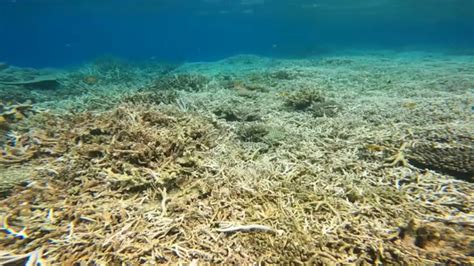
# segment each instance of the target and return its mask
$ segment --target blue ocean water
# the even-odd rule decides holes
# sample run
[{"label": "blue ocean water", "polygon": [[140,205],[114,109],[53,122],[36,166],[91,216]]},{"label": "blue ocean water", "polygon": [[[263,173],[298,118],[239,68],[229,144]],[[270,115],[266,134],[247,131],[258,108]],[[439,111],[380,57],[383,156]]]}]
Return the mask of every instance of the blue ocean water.
[{"label": "blue ocean water", "polygon": [[251,53],[265,56],[286,57],[303,57],[352,49],[371,50],[377,49],[416,50],[447,50],[461,53],[473,51],[474,45],[474,1],[469,0],[319,0],[103,0],[0,0],[0,60],[15,65],[37,67],[74,65],[104,55],[111,55],[131,59],[152,59],[170,61],[187,61],[212,60],[243,53]]}]

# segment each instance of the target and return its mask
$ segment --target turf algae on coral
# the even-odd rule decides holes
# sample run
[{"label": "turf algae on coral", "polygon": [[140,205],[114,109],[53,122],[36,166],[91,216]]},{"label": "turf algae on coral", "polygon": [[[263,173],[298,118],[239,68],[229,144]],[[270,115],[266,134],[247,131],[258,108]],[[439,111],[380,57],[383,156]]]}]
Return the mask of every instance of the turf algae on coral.
[{"label": "turf algae on coral", "polygon": [[453,130],[439,130],[432,132],[413,146],[415,147],[410,150],[409,159],[413,164],[422,168],[426,168],[449,174],[458,178],[474,182],[474,137],[469,131],[453,132]]}]

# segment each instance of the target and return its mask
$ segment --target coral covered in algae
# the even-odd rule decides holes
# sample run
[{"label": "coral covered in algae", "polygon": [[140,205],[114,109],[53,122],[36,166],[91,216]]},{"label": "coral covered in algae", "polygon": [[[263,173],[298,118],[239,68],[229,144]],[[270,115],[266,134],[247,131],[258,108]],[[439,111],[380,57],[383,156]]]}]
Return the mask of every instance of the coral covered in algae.
[{"label": "coral covered in algae", "polygon": [[142,91],[141,90],[131,93],[124,94],[121,100],[124,102],[135,104],[168,104],[175,103],[179,96],[177,90],[158,90],[148,91],[146,90]]},{"label": "coral covered in algae", "polygon": [[200,91],[206,88],[207,84],[209,83],[209,79],[205,76],[200,74],[184,73],[180,73],[176,74],[169,74],[162,77],[156,80],[149,89],[158,90],[174,90],[195,91]]},{"label": "coral covered in algae", "polygon": [[233,104],[225,103],[227,104],[222,104],[216,107],[213,113],[219,118],[225,119],[227,121],[243,121],[248,122],[257,121],[261,120],[261,116],[258,109],[255,109],[251,107]]},{"label": "coral covered in algae", "polygon": [[10,128],[15,124],[22,121],[28,116],[34,113],[33,107],[30,102],[26,102],[22,104],[6,104],[0,103],[0,134],[1,132],[0,141],[0,145],[3,145],[6,141],[7,133]]},{"label": "coral covered in algae", "polygon": [[33,177],[32,172],[35,170],[30,167],[26,166],[18,167],[9,167],[4,165],[0,163],[0,198],[4,198],[9,196],[14,187],[24,185],[28,183]]},{"label": "coral covered in algae", "polygon": [[[19,120],[6,117],[7,125],[2,132],[0,170],[0,264],[34,262],[49,264],[252,264],[364,265],[393,264],[420,265],[445,264],[473,264],[472,254],[474,185],[447,170],[469,169],[470,152],[460,155],[446,150],[469,151],[473,133],[472,96],[462,91],[472,78],[473,60],[431,57],[417,60],[385,56],[286,61],[245,56],[215,62],[188,64],[174,68],[131,65],[111,62],[88,65],[65,75],[63,94],[31,91],[32,105]],[[22,102],[20,97],[5,105],[4,109],[8,114],[14,105]],[[291,104],[282,108],[289,94]]]},{"label": "coral covered in algae", "polygon": [[252,123],[252,124],[243,125],[239,130],[237,134],[241,140],[249,142],[262,142],[266,139],[265,138],[269,133],[270,132],[268,127],[263,124],[256,124]]},{"label": "coral covered in algae", "polygon": [[309,88],[305,88],[299,89],[289,93],[284,93],[283,95],[286,105],[297,110],[304,110],[311,106],[312,104],[317,103],[325,102],[325,98],[320,90],[313,88],[307,87]]},{"label": "coral covered in algae", "polygon": [[[89,173],[85,177],[96,178],[101,177],[119,182],[131,182],[128,187],[133,189],[134,185],[142,185],[157,182],[165,182],[170,178],[184,178],[189,167],[194,168],[199,162],[201,153],[213,146],[213,140],[216,130],[212,124],[201,118],[168,111],[160,111],[151,106],[141,105],[123,105],[114,110],[98,116],[88,113],[78,116],[73,119],[59,122],[64,126],[60,129],[53,130],[45,128],[43,134],[57,136],[59,145],[69,151],[71,158],[62,161],[67,164],[68,178],[71,178],[70,171],[75,167],[81,168],[86,167]],[[154,171],[159,171],[159,176],[153,175]]]},{"label": "coral covered in algae", "polygon": [[410,150],[408,154],[410,162],[418,166],[450,174],[474,182],[474,137],[466,132],[462,133],[450,132],[446,130],[432,132],[414,145]]},{"label": "coral covered in algae", "polygon": [[411,220],[406,227],[401,229],[401,240],[398,241],[399,244],[404,244],[411,247],[413,251],[423,253],[429,257],[444,257],[446,261],[465,260],[474,254],[474,230],[467,219],[452,217],[449,219],[439,219],[435,221],[427,221]]},{"label": "coral covered in algae", "polygon": [[286,106],[298,111],[305,111],[312,114],[315,117],[333,117],[337,115],[343,107],[339,104],[333,100],[327,100],[322,91],[315,88],[310,87],[306,87],[293,91],[289,92],[285,92],[280,94],[283,98]]},{"label": "coral covered in algae", "polygon": [[0,102],[0,116],[2,117],[2,121],[7,122],[17,122],[22,120],[32,113],[33,113],[33,107],[31,103],[32,102],[26,102],[22,104],[1,104]]},{"label": "coral covered in algae", "polygon": [[342,109],[341,105],[337,103],[334,101],[324,101],[322,102],[316,102],[311,105],[308,109],[309,112],[315,117],[333,117],[337,115],[340,111]]},{"label": "coral covered in algae", "polygon": [[[30,134],[39,135],[56,136],[48,142],[38,139],[35,145],[24,145],[26,151],[35,155],[22,158],[32,164],[35,160],[50,161],[51,165],[38,173],[44,182],[49,182],[48,186],[41,189],[41,184],[30,186],[39,197],[27,199],[23,193],[15,194],[10,198],[12,204],[26,201],[32,204],[60,202],[59,197],[68,197],[72,205],[66,204],[64,209],[60,210],[53,207],[40,210],[50,212],[47,226],[33,213],[22,213],[20,204],[16,206],[19,216],[3,217],[2,227],[10,232],[14,231],[17,225],[24,224],[28,227],[29,236],[19,243],[16,234],[7,235],[0,245],[13,248],[25,245],[32,251],[42,245],[46,245],[53,234],[62,234],[69,224],[75,227],[74,232],[88,234],[100,229],[90,224],[92,220],[111,226],[113,231],[128,228],[142,227],[143,232],[150,230],[170,230],[169,225],[176,224],[180,218],[166,218],[171,212],[179,213],[180,204],[169,206],[167,200],[167,193],[193,193],[194,185],[199,192],[199,188],[196,184],[207,170],[202,163],[202,157],[214,146],[219,130],[206,119],[195,115],[181,114],[175,110],[159,110],[151,106],[139,105],[124,105],[110,111],[99,115],[89,113],[63,118],[48,117],[48,125],[39,126],[36,131]],[[115,208],[108,208],[124,195],[122,191],[129,191],[126,201],[133,200],[135,191],[144,191],[147,195],[152,187],[160,193],[149,196],[159,201],[156,205],[151,202],[136,205],[138,211],[134,216],[139,213],[149,217],[142,221],[152,221],[144,228],[141,220],[131,227],[124,215],[131,215],[129,207],[119,214]],[[108,250],[118,243],[111,234],[99,244]],[[96,198],[95,202],[100,205],[85,207],[80,202],[88,201],[88,197]],[[96,244],[91,243],[74,252],[91,252]],[[168,232],[169,240],[161,239],[164,243],[179,235],[179,232]],[[81,259],[74,256],[72,258],[62,257],[55,258],[63,261]],[[129,244],[141,245],[143,235]],[[160,214],[155,217],[151,209],[159,210]],[[122,253],[117,245],[117,252],[130,255],[130,250]],[[66,206],[81,208],[76,212]],[[42,113],[36,118],[40,123]],[[188,186],[190,191],[180,191]],[[50,149],[49,153],[39,152]],[[54,160],[61,154],[60,160]],[[9,164],[16,163],[10,160]],[[165,223],[160,225],[154,222]]]}]

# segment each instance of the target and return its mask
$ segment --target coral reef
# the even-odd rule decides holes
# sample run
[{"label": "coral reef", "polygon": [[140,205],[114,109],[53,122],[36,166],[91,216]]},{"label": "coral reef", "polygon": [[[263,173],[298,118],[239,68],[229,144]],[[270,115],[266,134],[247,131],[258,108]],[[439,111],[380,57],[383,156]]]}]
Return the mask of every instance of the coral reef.
[{"label": "coral reef", "polygon": [[132,93],[127,93],[123,96],[121,100],[125,102],[136,104],[168,104],[175,103],[179,96],[177,91],[173,90],[145,91],[140,90]]},{"label": "coral reef", "polygon": [[9,68],[9,65],[7,63],[1,62],[0,63],[0,71],[4,70]]},{"label": "coral reef", "polygon": [[162,77],[155,81],[149,89],[150,90],[179,90],[195,92],[205,89],[209,82],[209,80],[206,76],[198,74],[184,73],[177,74],[169,74]]},{"label": "coral reef", "polygon": [[59,76],[53,71],[37,70],[35,69],[27,68],[9,67],[7,64],[0,73],[0,86],[10,86],[24,88],[31,90],[54,90],[60,88]]},{"label": "coral reef", "polygon": [[[10,85],[1,85],[0,149],[0,264],[141,264],[215,264],[382,265],[389,264],[424,265],[438,264],[469,265],[474,263],[473,242],[474,185],[465,175],[472,171],[473,128],[472,97],[465,89],[472,80],[473,60],[438,56],[414,58],[386,55],[320,58],[304,60],[281,60],[242,56],[215,62],[196,63],[169,67],[158,64],[136,64],[106,59],[61,74],[60,82],[64,88],[60,90],[32,90]],[[1,80],[12,82],[24,75],[31,79],[45,74],[41,71],[11,67],[0,72]]]},{"label": "coral reef", "polygon": [[6,130],[11,127],[9,126],[22,120],[34,112],[31,102],[26,102],[22,104],[8,104],[0,103],[0,129]]},{"label": "coral reef", "polygon": [[[180,114],[176,111],[163,112],[150,105],[139,104],[141,105],[123,105],[114,110],[96,117],[86,114],[68,122],[70,129],[69,134],[63,133],[69,139],[62,139],[65,145],[75,145],[68,148],[72,154],[79,157],[67,163],[67,171],[74,167],[81,168],[86,165],[89,173],[85,175],[93,179],[101,176],[117,183],[125,182],[128,189],[149,184],[160,183],[164,184],[169,181],[178,179],[182,181],[190,176],[195,175],[200,158],[200,154],[213,146],[215,127],[204,119],[190,115]],[[100,164],[94,163],[100,160]]]},{"label": "coral reef", "polygon": [[281,69],[283,70],[278,70],[269,74],[270,76],[271,77],[278,80],[291,80],[296,78],[297,76],[293,73],[291,71],[285,70]]},{"label": "coral reef", "polygon": [[48,77],[44,76],[42,77],[38,77],[34,79],[30,80],[22,81],[14,81],[6,82],[0,81],[0,85],[21,86],[29,89],[50,90],[54,90],[59,88],[60,87],[60,83],[58,82],[57,77]]},{"label": "coral reef", "polygon": [[84,94],[85,89],[77,85],[77,81],[70,79],[73,74],[65,74],[63,71],[47,69],[49,70],[40,70],[29,68],[21,68],[12,66],[0,72],[0,99],[5,102],[21,103],[24,102],[29,101],[33,103],[64,100],[73,96]]},{"label": "coral reef", "polygon": [[262,142],[265,140],[265,136],[267,136],[270,132],[267,126],[263,124],[257,123],[252,123],[250,124],[245,124],[240,127],[237,133],[237,134],[241,140],[249,142]]},{"label": "coral reef", "polygon": [[240,104],[236,101],[223,104],[216,107],[212,112],[219,118],[225,119],[227,121],[233,121],[250,122],[257,121],[261,120],[261,116],[259,113],[260,110],[252,107],[251,106],[247,106],[241,103]]},{"label": "coral reef", "polygon": [[308,108],[308,112],[309,112],[315,117],[333,117],[337,115],[341,110],[342,109],[341,105],[334,101],[330,100],[326,101],[315,102],[309,107]]},{"label": "coral reef", "polygon": [[445,173],[474,182],[474,137],[467,132],[454,132],[447,130],[429,132],[425,137],[415,143],[410,149],[407,156],[410,162],[411,163],[422,168],[426,168]]},{"label": "coral reef", "polygon": [[11,191],[17,186],[20,186],[24,184],[33,179],[32,172],[35,170],[30,167],[26,166],[18,167],[9,167],[4,165],[0,163],[0,198],[4,198],[10,195]]},{"label": "coral reef", "polygon": [[82,66],[74,71],[67,73],[66,78],[60,81],[67,87],[74,90],[81,89],[94,90],[103,88],[105,86],[112,86],[110,85],[133,87],[144,87],[158,77],[164,76],[178,67],[176,64],[149,62],[130,62],[117,58],[109,56],[105,56],[99,58],[88,64]]},{"label": "coral reef", "polygon": [[263,123],[257,122],[247,123],[241,124],[238,128],[236,133],[239,139],[242,141],[250,143],[259,143],[265,145],[259,145],[260,152],[266,152],[271,147],[275,147],[280,145],[288,137],[286,132],[282,129],[276,128]]},{"label": "coral reef", "polygon": [[354,60],[345,58],[339,58],[333,57],[335,58],[329,58],[321,60],[321,62],[319,63],[326,65],[339,66],[343,66],[348,65],[354,63]]},{"label": "coral reef", "polygon": [[312,87],[306,87],[290,92],[284,92],[279,94],[284,99],[285,105],[296,111],[304,111],[310,113],[315,117],[333,117],[337,115],[342,109],[341,105],[336,102],[332,100],[327,100],[322,91]]},{"label": "coral reef", "polygon": [[268,87],[263,84],[254,82],[245,82],[241,79],[226,79],[223,81],[221,81],[221,86],[234,92],[239,96],[245,98],[252,99],[256,99],[260,93],[268,93],[269,91]]},{"label": "coral reef", "polygon": [[[116,228],[137,228],[124,219],[117,216],[115,206],[111,209],[103,202],[96,206],[85,207],[77,201],[89,201],[90,197],[96,197],[95,202],[109,201],[109,206],[120,196],[117,191],[148,191],[151,187],[161,191],[158,195],[160,214],[155,217],[151,210],[153,204],[142,205],[133,216],[140,219],[141,215],[150,215],[146,220],[164,221],[163,230],[172,224],[177,224],[175,218],[166,218],[168,212],[178,214],[183,205],[177,204],[167,205],[167,193],[195,193],[191,190],[186,191],[185,186],[192,190],[195,183],[208,171],[202,164],[202,158],[214,145],[218,130],[204,118],[187,114],[181,114],[175,110],[159,110],[151,106],[122,105],[114,110],[98,115],[86,113],[64,119],[48,117],[49,124],[40,130],[43,134],[56,137],[52,141],[55,147],[43,140],[32,141],[38,143],[36,148],[24,145],[28,153],[36,152],[36,157],[26,157],[21,161],[7,161],[10,164],[39,159],[41,155],[35,151],[47,149],[51,150],[51,154],[43,154],[43,160],[52,160],[52,165],[40,172],[43,181],[50,182],[43,190],[36,186],[30,186],[39,196],[32,198],[24,198],[28,193],[16,193],[8,200],[13,204],[24,202],[54,204],[60,203],[59,197],[67,196],[81,210],[76,213],[78,220],[70,215],[72,205],[64,205],[64,209],[60,210],[55,207],[39,210],[49,212],[48,230],[43,230],[45,225],[41,218],[31,213],[23,213],[21,205],[16,205],[15,217],[3,217],[3,229],[9,232],[16,232],[16,226],[23,223],[28,229],[28,237],[25,233],[24,241],[18,242],[15,234],[3,236],[0,245],[12,248],[24,246],[33,251],[41,245],[47,245],[53,234],[61,234],[73,229],[75,233],[101,231],[100,227],[90,227],[90,221],[107,223]],[[109,249],[114,246],[116,233],[112,233],[99,244]],[[160,230],[160,224],[148,223],[149,228],[142,228],[143,232],[150,230]],[[168,231],[169,240],[161,238],[160,242],[170,241],[180,233]],[[90,252],[94,245],[95,241],[81,248],[82,252]],[[62,155],[62,160],[54,160],[56,151]],[[141,241],[141,237],[132,242],[138,245]],[[98,195],[106,191],[110,191],[109,195]],[[101,205],[103,210],[91,210]],[[135,200],[132,193],[127,200]],[[55,258],[64,261],[67,257]],[[65,150],[58,150],[61,145]],[[135,215],[142,212],[140,216]]]},{"label": "coral reef", "polygon": [[320,90],[310,87],[303,88],[287,93],[281,94],[284,99],[286,105],[296,110],[304,110],[308,108],[315,103],[320,103],[325,101],[325,98]]},{"label": "coral reef", "polygon": [[427,221],[411,220],[406,227],[402,228],[401,233],[401,238],[398,243],[411,247],[416,252],[424,253],[428,257],[438,258],[443,257],[449,263],[460,260],[465,261],[469,261],[469,257],[474,255],[474,234],[472,217],[450,217],[446,219],[439,219],[435,221]]}]

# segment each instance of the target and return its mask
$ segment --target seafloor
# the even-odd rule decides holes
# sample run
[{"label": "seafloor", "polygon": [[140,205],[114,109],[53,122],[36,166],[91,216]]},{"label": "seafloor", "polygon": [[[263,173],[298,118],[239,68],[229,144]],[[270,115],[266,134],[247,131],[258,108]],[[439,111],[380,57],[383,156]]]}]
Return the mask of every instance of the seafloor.
[{"label": "seafloor", "polygon": [[474,56],[387,52],[326,56],[302,60],[278,60],[245,55],[207,63],[166,64],[153,62],[133,64],[110,58],[103,58],[74,70],[40,70],[19,68],[0,63],[0,147],[0,263],[38,262],[69,265],[74,263],[95,264],[213,263],[234,264],[268,263],[321,264],[474,264]]}]

